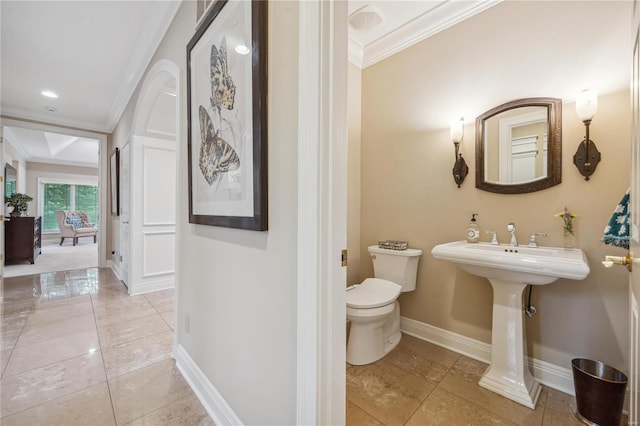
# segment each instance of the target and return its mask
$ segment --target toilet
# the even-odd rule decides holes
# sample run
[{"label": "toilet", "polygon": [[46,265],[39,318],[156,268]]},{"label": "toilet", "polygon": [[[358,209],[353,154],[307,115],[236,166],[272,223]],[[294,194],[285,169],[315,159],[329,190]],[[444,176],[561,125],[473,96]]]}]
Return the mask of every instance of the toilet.
[{"label": "toilet", "polygon": [[400,307],[397,299],[400,293],[415,290],[416,284],[418,262],[422,251],[418,249],[394,250],[370,246],[368,249],[374,266],[374,278],[367,278],[362,283],[348,287],[346,297],[347,309],[347,318],[351,323],[351,327],[347,347],[346,359],[349,364],[356,365],[362,365],[372,363],[380,359],[397,346],[401,338],[400,327]]}]

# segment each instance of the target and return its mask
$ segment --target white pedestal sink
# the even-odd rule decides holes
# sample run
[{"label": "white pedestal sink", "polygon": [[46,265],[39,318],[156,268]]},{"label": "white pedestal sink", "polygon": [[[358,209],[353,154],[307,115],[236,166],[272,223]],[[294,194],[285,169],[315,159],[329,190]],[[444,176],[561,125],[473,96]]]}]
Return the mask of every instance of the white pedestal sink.
[{"label": "white pedestal sink", "polygon": [[432,250],[432,255],[437,259],[455,262],[457,266],[471,274],[487,278],[493,287],[492,347],[491,362],[478,384],[483,387],[533,409],[534,409],[541,389],[539,384],[530,372],[526,361],[527,353],[524,329],[524,314],[522,300],[522,293],[528,284],[537,285],[549,284],[560,278],[582,280],[591,272],[584,253],[578,249],[565,250],[561,248],[547,247],[532,248],[525,246],[493,245],[485,243],[470,244],[465,240],[437,245]]}]

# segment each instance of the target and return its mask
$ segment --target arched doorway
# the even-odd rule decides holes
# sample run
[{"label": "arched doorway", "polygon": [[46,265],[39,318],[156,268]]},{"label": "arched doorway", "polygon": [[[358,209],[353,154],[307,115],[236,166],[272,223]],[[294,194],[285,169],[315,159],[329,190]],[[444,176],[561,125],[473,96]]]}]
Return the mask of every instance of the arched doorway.
[{"label": "arched doorway", "polygon": [[120,215],[121,275],[132,295],[174,287],[176,274],[176,233],[178,209],[177,173],[178,167],[177,152],[179,129],[179,68],[172,61],[162,60],[154,65],[148,73],[142,86],[136,107],[129,142],[122,148],[121,163],[121,206]]}]

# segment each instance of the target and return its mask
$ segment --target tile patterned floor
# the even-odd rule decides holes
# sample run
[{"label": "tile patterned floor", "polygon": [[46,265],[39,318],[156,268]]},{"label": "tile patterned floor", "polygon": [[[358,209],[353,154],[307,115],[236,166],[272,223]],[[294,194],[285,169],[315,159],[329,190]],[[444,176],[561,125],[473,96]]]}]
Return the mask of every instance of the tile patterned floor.
[{"label": "tile patterned floor", "polygon": [[173,340],[174,297],[172,290],[130,297],[126,289],[110,269],[91,268],[71,271],[5,278],[1,287],[0,406],[0,422],[3,426],[18,425],[154,425],[214,425],[212,421],[176,367],[171,355]]},{"label": "tile patterned floor", "polygon": [[[0,288],[1,333],[0,352],[0,422],[3,426],[20,425],[148,425],[214,425],[175,366],[171,356],[174,311],[172,290],[137,296],[128,296],[126,289],[109,269],[90,268],[79,270],[6,278]],[[404,334],[398,347],[380,361],[366,366],[347,366],[347,424],[353,426],[407,425],[411,426],[434,425],[582,425],[574,417],[575,402],[572,396],[544,387],[535,411],[479,387],[477,381],[487,365]]]},{"label": "tile patterned floor", "polygon": [[[575,399],[571,396],[543,386],[535,411],[480,387],[478,382],[487,365],[408,335],[403,335],[400,345],[384,358],[372,364],[361,366],[347,365],[347,426],[389,426],[400,425],[415,426],[438,425],[507,425],[578,426],[583,424],[574,417]],[[627,419],[623,416],[621,424],[626,424]]]}]

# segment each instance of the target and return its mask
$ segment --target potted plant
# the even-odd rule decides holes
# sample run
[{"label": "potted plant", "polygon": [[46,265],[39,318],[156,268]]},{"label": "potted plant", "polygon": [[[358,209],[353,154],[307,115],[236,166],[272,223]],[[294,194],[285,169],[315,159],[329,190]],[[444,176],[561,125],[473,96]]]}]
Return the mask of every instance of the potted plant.
[{"label": "potted plant", "polygon": [[12,194],[4,200],[7,206],[13,207],[13,211],[11,212],[11,216],[25,216],[28,208],[28,203],[34,199],[26,194],[18,193],[17,192]]}]

